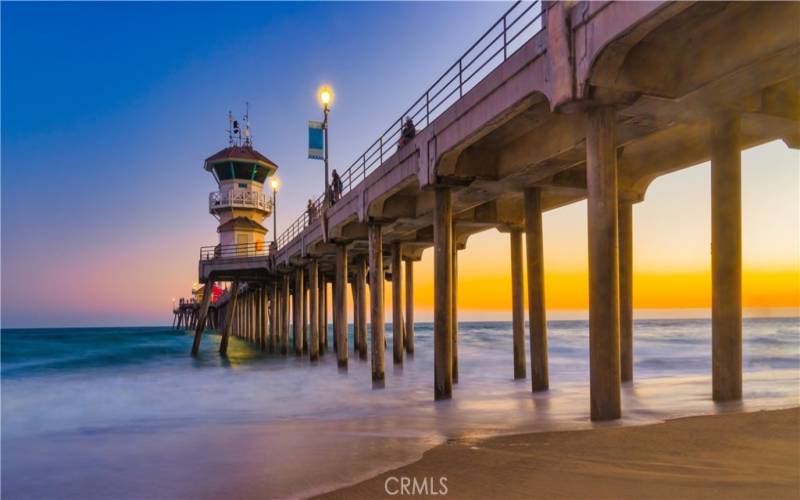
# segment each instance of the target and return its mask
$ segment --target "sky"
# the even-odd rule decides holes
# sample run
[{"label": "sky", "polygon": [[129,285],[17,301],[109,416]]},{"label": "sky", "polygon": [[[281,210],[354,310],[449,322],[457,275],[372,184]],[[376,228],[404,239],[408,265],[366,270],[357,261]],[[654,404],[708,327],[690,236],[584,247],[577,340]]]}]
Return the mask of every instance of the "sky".
[{"label": "sky", "polygon": [[[277,221],[279,233],[303,210],[306,200],[322,190],[322,162],[306,159],[307,120],[322,118],[315,91],[323,82],[333,86],[336,96],[330,119],[331,167],[345,168],[507,9],[507,3],[1,3],[1,150],[0,157],[2,264],[2,327],[125,325],[156,325],[171,322],[172,298],[187,295],[197,278],[198,247],[216,243],[216,221],[207,211],[208,193],[217,189],[212,177],[202,169],[203,159],[226,146],[227,111],[241,114],[249,101],[255,147],[278,164],[281,183]],[[634,305],[643,314],[663,315],[665,310],[707,311],[710,301],[710,217],[708,164],[703,164],[657,179],[634,212]],[[744,306],[758,314],[777,310],[796,314],[800,304],[800,155],[777,142],[743,152]],[[588,307],[585,202],[544,214],[547,305],[553,316],[580,314]],[[473,236],[459,258],[459,299],[460,319],[510,319],[510,284],[508,259],[508,236],[492,231]],[[429,319],[432,306],[432,252],[428,249],[415,269],[417,319]]]}]

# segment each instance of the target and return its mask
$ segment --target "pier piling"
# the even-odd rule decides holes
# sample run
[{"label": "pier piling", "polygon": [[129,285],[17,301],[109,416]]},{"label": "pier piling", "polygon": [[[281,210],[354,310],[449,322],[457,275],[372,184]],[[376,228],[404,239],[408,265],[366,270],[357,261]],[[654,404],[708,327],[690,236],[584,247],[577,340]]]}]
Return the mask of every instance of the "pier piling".
[{"label": "pier piling", "polygon": [[522,379],[526,377],[526,367],[524,333],[524,306],[522,248],[522,235],[521,230],[515,228],[510,231],[510,253],[512,292],[512,318],[513,352],[514,379]]},{"label": "pier piling", "polygon": [[621,413],[620,378],[620,362],[618,264],[618,220],[617,159],[615,139],[615,112],[607,106],[590,110],[588,114],[587,145],[587,159],[588,223],[590,308],[589,315],[590,345],[590,382],[591,420],[608,420],[620,418]]},{"label": "pier piling", "polygon": [[370,312],[372,382],[380,382],[384,381],[384,329],[383,256],[382,227],[378,222],[371,222],[368,227],[369,251]]},{"label": "pier piling", "polygon": [[336,312],[334,319],[335,323],[334,325],[337,349],[337,364],[341,367],[346,367],[348,363],[347,330],[347,311],[346,307],[347,303],[346,298],[348,255],[346,243],[337,243],[336,248],[336,276],[334,296],[334,304]]},{"label": "pier piling", "polygon": [[711,137],[711,202],[712,290],[712,372],[713,400],[718,401],[740,400],[742,396],[742,319],[741,274],[742,253],[741,238],[741,181],[740,118],[731,111],[717,114],[713,121]]},{"label": "pier piling", "polygon": [[198,354],[202,336],[205,328],[208,315],[211,296],[214,283],[210,280],[206,285],[204,292],[200,310],[200,317],[196,329],[192,348],[191,352],[192,356],[196,356]]},{"label": "pier piling", "polygon": [[225,327],[220,341],[219,354],[226,357],[229,338],[233,326],[234,314],[236,311],[236,307],[238,299],[238,288],[239,284],[238,280],[234,280],[231,286],[231,289],[228,310],[226,316]]},{"label": "pier piling", "polygon": [[311,258],[308,265],[309,285],[308,283],[309,293],[310,325],[309,356],[311,361],[315,361],[319,360],[320,342],[319,337],[320,333],[319,328],[319,292],[318,279],[319,275],[317,258]]},{"label": "pier piling", "polygon": [[402,298],[403,290],[403,282],[401,258],[401,245],[396,242],[392,245],[392,314],[393,340],[393,363],[402,365],[404,348],[403,343],[403,302]]},{"label": "pier piling", "polygon": [[413,260],[409,259],[405,259],[405,343],[406,353],[410,356],[414,354],[414,305],[413,282]]},{"label": "pier piling", "polygon": [[633,271],[632,218],[632,202],[624,196],[619,201],[618,211],[619,255],[619,295],[620,317],[620,370],[622,382],[628,382],[633,380],[633,305],[632,301],[633,287]]},{"label": "pier piling", "polygon": [[436,400],[452,398],[452,260],[453,256],[452,209],[451,192],[449,187],[437,186],[435,190],[434,213],[434,369],[434,395]]},{"label": "pier piling", "polygon": [[544,282],[543,237],[542,225],[541,192],[540,188],[530,188],[524,192],[526,245],[526,262],[528,293],[528,310],[529,314],[531,378],[532,391],[548,390],[549,386],[547,335]]}]

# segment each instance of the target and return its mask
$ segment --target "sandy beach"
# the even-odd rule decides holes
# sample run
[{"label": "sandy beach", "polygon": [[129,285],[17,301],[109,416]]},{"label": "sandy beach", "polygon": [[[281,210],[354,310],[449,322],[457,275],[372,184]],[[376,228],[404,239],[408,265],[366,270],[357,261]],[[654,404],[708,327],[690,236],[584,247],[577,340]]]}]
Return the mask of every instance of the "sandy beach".
[{"label": "sandy beach", "polygon": [[401,489],[402,478],[417,479],[418,488],[428,488],[428,492],[453,498],[749,498],[800,498],[800,408],[793,409],[682,418],[657,424],[626,427],[599,426],[591,430],[534,433],[475,440],[451,440],[426,452],[417,462],[379,475],[361,483],[323,495],[318,498],[339,499],[411,496]]}]

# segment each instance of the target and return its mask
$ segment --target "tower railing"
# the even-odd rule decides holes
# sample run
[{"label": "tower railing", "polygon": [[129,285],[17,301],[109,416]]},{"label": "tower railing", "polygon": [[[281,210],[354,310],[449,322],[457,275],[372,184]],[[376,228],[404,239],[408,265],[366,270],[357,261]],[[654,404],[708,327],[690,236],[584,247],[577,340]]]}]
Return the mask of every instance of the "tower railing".
[{"label": "tower railing", "polygon": [[268,212],[272,212],[272,201],[270,196],[263,192],[234,189],[233,190],[212,192],[209,195],[209,211],[212,212],[219,209],[230,208],[250,208],[262,210]]},{"label": "tower railing", "polygon": [[269,245],[264,242],[253,242],[251,243],[237,244],[206,246],[200,248],[200,261],[209,261],[217,259],[226,259],[252,257],[266,257],[269,253]]},{"label": "tower railing", "polygon": [[[359,156],[349,166],[340,176],[343,190],[334,197],[339,198],[353,188],[394,153],[399,147],[405,118],[410,118],[420,131],[427,126],[493,70],[505,61],[526,42],[543,29],[541,0],[530,2],[516,2],[454,63]],[[292,222],[289,226],[277,239],[278,249],[290,242],[312,222],[313,217],[307,211]],[[324,193],[312,199],[316,214],[320,214],[325,198]]]}]

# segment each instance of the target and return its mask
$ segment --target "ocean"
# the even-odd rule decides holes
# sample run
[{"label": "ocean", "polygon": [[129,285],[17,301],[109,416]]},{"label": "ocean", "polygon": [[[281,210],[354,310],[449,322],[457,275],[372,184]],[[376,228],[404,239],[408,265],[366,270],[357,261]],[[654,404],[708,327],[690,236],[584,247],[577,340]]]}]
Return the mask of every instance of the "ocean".
[{"label": "ocean", "polygon": [[530,393],[530,379],[513,381],[511,324],[507,322],[476,322],[459,324],[459,378],[452,401],[433,402],[432,324],[416,324],[416,354],[399,367],[392,364],[391,325],[387,325],[386,379],[384,388],[372,388],[369,361],[360,361],[351,354],[347,370],[338,369],[331,350],[313,365],[306,359],[265,354],[233,337],[227,360],[217,356],[218,334],[205,335],[199,357],[190,358],[191,334],[163,327],[139,328],[24,329],[2,330],[2,437],[2,491],[5,498],[272,498],[301,497],[342,486],[412,461],[429,448],[452,438],[475,439],[505,433],[588,428],[609,425],[638,425],[681,416],[790,407],[800,405],[800,318],[757,318],[744,320],[744,401],[717,405],[711,401],[710,320],[642,320],[634,323],[634,383],[623,385],[623,420],[598,425],[589,421],[588,326],[586,321],[549,321],[550,392]]}]

